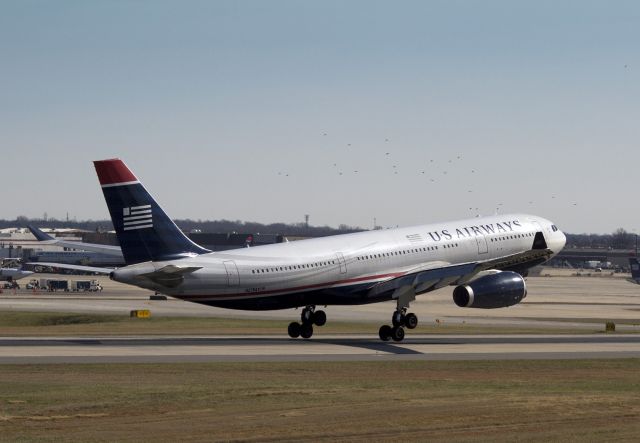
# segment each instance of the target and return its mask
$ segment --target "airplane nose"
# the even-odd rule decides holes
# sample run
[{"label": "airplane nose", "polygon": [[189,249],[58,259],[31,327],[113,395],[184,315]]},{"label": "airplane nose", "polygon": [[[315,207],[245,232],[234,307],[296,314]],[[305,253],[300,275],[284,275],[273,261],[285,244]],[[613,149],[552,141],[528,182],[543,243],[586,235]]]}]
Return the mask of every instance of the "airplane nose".
[{"label": "airplane nose", "polygon": [[566,239],[567,241],[565,234],[561,231],[558,230],[552,237],[550,244],[550,249],[553,251],[554,255],[558,254],[564,247],[566,244]]}]

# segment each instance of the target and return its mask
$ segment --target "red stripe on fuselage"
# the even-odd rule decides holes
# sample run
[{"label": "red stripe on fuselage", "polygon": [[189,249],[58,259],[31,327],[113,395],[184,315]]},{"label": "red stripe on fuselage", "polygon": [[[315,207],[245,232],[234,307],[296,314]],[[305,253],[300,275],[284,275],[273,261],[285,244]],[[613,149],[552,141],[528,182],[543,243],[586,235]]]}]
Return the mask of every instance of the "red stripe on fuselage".
[{"label": "red stripe on fuselage", "polygon": [[137,179],[134,174],[130,171],[123,161],[119,159],[107,159],[109,160],[94,161],[94,165],[101,185],[109,185],[113,184],[137,181]]},{"label": "red stripe on fuselage", "polygon": [[396,278],[405,275],[405,273],[390,273],[388,274],[384,274],[365,277],[361,277],[324,283],[287,288],[262,291],[237,293],[227,294],[229,293],[208,294],[186,295],[176,295],[176,297],[186,300],[208,297],[236,297],[253,298],[262,295],[284,294],[315,289],[328,289],[337,285],[343,285],[351,283],[356,283],[377,280],[387,278]]}]

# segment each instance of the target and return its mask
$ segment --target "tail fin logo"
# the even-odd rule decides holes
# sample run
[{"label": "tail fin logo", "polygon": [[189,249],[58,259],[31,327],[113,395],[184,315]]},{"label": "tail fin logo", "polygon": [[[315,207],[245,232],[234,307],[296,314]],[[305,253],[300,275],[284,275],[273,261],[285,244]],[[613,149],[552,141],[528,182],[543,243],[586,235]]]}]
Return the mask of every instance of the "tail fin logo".
[{"label": "tail fin logo", "polygon": [[148,228],[153,228],[152,212],[151,205],[143,205],[141,206],[127,207],[123,208],[123,222],[124,226],[122,230],[126,231]]}]

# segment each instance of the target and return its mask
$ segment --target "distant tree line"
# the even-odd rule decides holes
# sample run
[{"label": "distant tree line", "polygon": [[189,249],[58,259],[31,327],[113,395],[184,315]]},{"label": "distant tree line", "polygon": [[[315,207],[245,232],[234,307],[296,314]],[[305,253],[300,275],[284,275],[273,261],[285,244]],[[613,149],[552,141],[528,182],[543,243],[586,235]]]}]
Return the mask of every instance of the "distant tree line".
[{"label": "distant tree line", "polygon": [[[318,237],[363,231],[364,229],[341,224],[337,229],[327,226],[309,226],[304,223],[289,224],[283,223],[262,224],[255,222],[244,222],[237,220],[217,220],[213,221],[205,220],[178,219],[174,221],[179,228],[186,232],[198,230],[207,233],[228,233],[279,234],[291,236]],[[84,221],[66,220],[59,220],[54,218],[42,219],[31,219],[24,216],[20,216],[13,220],[0,220],[0,229],[5,228],[24,227],[31,225],[40,228],[71,228],[97,232],[103,232],[113,230],[113,223],[109,220],[88,220]]]},{"label": "distant tree line", "polygon": [[637,238],[636,234],[627,232],[624,228],[619,228],[611,234],[566,234],[567,238],[567,247],[586,248],[590,248],[635,249]]},{"label": "distant tree line", "polygon": [[[279,234],[287,236],[318,237],[363,231],[366,229],[341,224],[337,229],[327,226],[308,226],[304,223],[289,224],[283,223],[262,224],[255,222],[245,222],[237,220],[217,220],[213,221],[205,220],[177,219],[176,224],[187,233],[196,230],[207,233],[228,233]],[[624,228],[619,228],[611,234],[567,234],[567,247],[591,248],[635,249],[636,244],[636,234],[627,232]],[[25,227],[30,224],[40,228],[58,228],[62,227],[79,229],[97,232],[101,232],[113,230],[113,226],[110,220],[88,220],[84,221],[48,219],[31,219],[24,216],[20,216],[13,220],[6,220],[0,219],[0,228]]]}]

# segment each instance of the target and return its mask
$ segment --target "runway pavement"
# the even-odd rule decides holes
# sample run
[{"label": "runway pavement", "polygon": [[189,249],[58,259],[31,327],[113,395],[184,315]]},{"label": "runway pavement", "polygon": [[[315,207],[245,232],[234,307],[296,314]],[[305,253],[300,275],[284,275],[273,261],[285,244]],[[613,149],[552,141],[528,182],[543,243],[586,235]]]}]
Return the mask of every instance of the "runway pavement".
[{"label": "runway pavement", "polygon": [[[200,337],[60,338],[0,338],[0,363],[137,362],[222,361],[256,361],[377,360],[402,359],[427,360],[460,359],[531,359],[640,357],[640,335],[615,334],[611,335],[461,336],[443,336],[413,335],[409,333],[402,344],[381,342],[377,336],[327,336],[318,334],[310,340],[292,340],[285,336]],[[446,288],[418,297],[411,307],[423,324],[443,322],[449,324],[512,325],[593,330],[593,325],[614,319],[618,331],[637,332],[640,325],[640,287],[616,275],[585,277],[572,276],[568,271],[545,270],[540,277],[528,277],[529,294],[521,304],[508,308],[491,310],[458,308],[451,300],[451,288]],[[166,301],[150,301],[148,291],[103,279],[105,290],[100,293],[35,293],[31,291],[6,291],[0,295],[0,309],[10,311],[80,312],[128,315],[130,309],[150,309],[153,316],[219,317],[270,319],[282,319],[284,332],[286,323],[299,317],[299,311],[289,310],[259,312],[226,310],[199,305],[170,298]],[[330,321],[360,321],[386,323],[395,307],[393,302],[359,306],[330,306],[325,309]]]},{"label": "runway pavement", "polygon": [[128,337],[124,338],[102,337],[79,338],[25,337],[10,337],[0,338],[0,364],[36,363],[124,363],[179,362],[268,361],[363,361],[408,360],[565,359],[600,358],[640,358],[640,335],[607,334],[594,335],[529,335],[437,336],[423,335],[409,336],[403,343],[382,342],[375,336],[324,336],[308,340],[284,338],[279,336],[151,337]]}]

